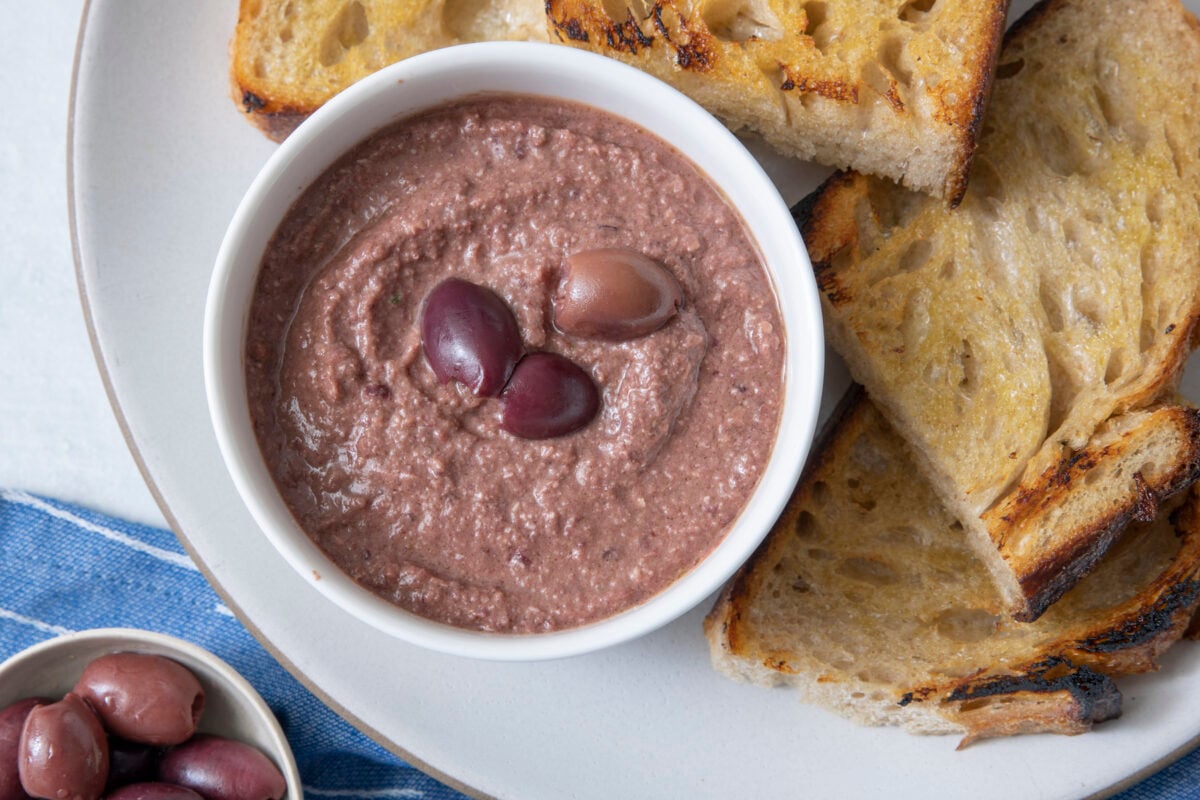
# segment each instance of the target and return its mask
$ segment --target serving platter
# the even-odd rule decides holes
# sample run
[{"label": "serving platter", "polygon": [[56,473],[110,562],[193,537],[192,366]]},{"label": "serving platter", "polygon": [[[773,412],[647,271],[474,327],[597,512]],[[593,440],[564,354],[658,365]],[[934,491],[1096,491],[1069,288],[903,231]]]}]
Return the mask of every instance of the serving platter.
[{"label": "serving platter", "polygon": [[[275,146],[241,119],[229,97],[227,43],[238,13],[236,0],[199,4],[182,0],[91,0],[84,12],[75,72],[69,152],[72,225],[80,284],[96,352],[119,421],[164,514],[231,608],[284,664],[325,701],[391,750],[474,796],[533,799],[630,797],[868,797],[1079,798],[1108,793],[1176,756],[1200,738],[1200,647],[1185,643],[1166,655],[1161,673],[1122,681],[1125,716],[1083,737],[1030,736],[989,742],[957,752],[952,738],[915,738],[894,729],[865,729],[800,703],[785,691],[737,685],[712,672],[699,624],[708,602],[661,631],[599,654],[536,664],[491,663],[435,654],[392,640],[343,613],[289,567],[256,528],[224,470],[205,406],[201,356],[203,306],[213,259],[239,198]],[[754,148],[789,203],[806,194],[828,172]],[[848,382],[843,368],[831,357],[826,383],[826,407],[835,403]],[[1193,365],[1185,375],[1184,394],[1200,397],[1200,371]],[[1016,0],[1013,16],[1032,3]]]}]

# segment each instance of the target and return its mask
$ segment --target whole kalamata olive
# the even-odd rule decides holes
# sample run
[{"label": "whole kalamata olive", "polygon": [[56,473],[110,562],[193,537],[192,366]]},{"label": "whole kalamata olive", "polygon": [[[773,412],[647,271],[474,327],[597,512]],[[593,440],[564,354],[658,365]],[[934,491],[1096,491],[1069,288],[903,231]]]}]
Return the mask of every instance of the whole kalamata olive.
[{"label": "whole kalamata olive", "polygon": [[201,734],[165,755],[160,766],[160,780],[194,789],[209,800],[279,800],[286,790],[286,782],[279,770],[266,756],[250,745],[216,736]]},{"label": "whole kalamata olive", "polygon": [[562,278],[553,299],[554,321],[559,330],[574,335],[622,341],[639,337],[658,330],[675,314],[682,302],[682,290],[677,280],[666,268],[643,254],[628,249],[597,249],[574,253],[565,259]]},{"label": "whole kalamata olive", "polygon": [[162,782],[143,782],[126,785],[106,795],[105,800],[204,800],[203,796],[191,789],[180,785]]},{"label": "whole kalamata olive", "polygon": [[153,781],[157,775],[161,751],[156,747],[109,736],[109,774],[106,786],[106,793],[126,785]]},{"label": "whole kalamata olive", "polygon": [[21,733],[27,716],[34,707],[52,702],[49,698],[31,697],[16,702],[0,710],[0,800],[26,800],[29,796],[21,786],[18,770],[18,758]]},{"label": "whole kalamata olive", "polygon": [[425,299],[421,322],[421,338],[423,351],[437,378],[443,383],[452,379],[464,383],[476,396],[494,396],[501,391],[524,351],[519,328],[511,310],[499,296],[486,288],[455,277],[440,282]]},{"label": "whole kalamata olive", "polygon": [[82,698],[68,693],[61,701],[35,707],[26,718],[19,747],[18,769],[22,786],[31,796],[56,800],[96,800],[104,790],[108,771],[108,752],[107,737],[97,716]]},{"label": "whole kalamata olive", "polygon": [[110,733],[132,741],[160,746],[179,744],[192,736],[204,705],[204,691],[196,677],[185,667],[170,659],[152,654],[115,653],[96,658],[87,665],[73,691],[89,701]]},{"label": "whole kalamata olive", "polygon": [[550,438],[571,433],[587,425],[597,413],[600,401],[598,390],[589,375],[576,364],[563,356],[551,353],[539,352],[528,355],[519,362],[507,386],[499,397],[502,407],[501,428],[521,438],[535,439]]}]

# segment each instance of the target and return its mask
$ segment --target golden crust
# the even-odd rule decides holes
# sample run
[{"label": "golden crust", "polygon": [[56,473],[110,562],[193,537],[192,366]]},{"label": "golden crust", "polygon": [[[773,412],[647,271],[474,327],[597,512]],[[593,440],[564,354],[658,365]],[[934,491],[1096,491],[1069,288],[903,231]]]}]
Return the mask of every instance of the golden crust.
[{"label": "golden crust", "polygon": [[283,107],[280,103],[266,100],[255,95],[253,91],[240,83],[235,79],[233,91],[234,100],[250,123],[261,130],[267,137],[277,142],[282,142],[316,109],[307,109],[303,110],[292,107]]},{"label": "golden crust", "polygon": [[1070,501],[1069,496],[1109,465],[1135,461],[1128,454],[1139,447],[1138,437],[1171,429],[1170,435],[1178,444],[1169,460],[1153,466],[1153,472],[1134,471],[1127,481],[1105,484],[1105,494],[1114,499],[1068,538],[1050,539],[1033,557],[1012,562],[1028,606],[1017,619],[1034,620],[1067,590],[1091,570],[1129,523],[1153,521],[1161,502],[1194,482],[1200,474],[1200,411],[1171,405],[1157,409],[1136,429],[1124,432],[1115,440],[1094,444],[1081,450],[1063,454],[1060,461],[1030,482],[1023,482],[1001,504],[984,516],[1002,554],[1009,551],[1011,540],[1018,540],[1040,526],[1051,527],[1048,518]]}]

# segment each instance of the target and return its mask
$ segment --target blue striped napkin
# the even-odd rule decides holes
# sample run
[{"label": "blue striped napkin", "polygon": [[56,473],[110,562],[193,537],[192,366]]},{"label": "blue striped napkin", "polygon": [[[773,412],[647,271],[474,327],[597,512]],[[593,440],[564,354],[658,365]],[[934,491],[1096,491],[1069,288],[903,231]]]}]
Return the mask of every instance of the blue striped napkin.
[{"label": "blue striped napkin", "polygon": [[0,661],[32,645],[56,635],[99,627],[132,627],[170,634],[197,643],[227,661],[253,684],[278,717],[293,748],[307,797],[343,800],[465,800],[464,796],[409,766],[345,722],[309,692],[272,658],[224,605],[170,531],[133,524],[21,492],[0,490]]},{"label": "blue striped napkin", "polygon": [[[255,640],[224,605],[169,531],[128,523],[62,503],[16,491],[0,490],[0,660],[57,634],[99,627],[134,627],[167,633],[199,644],[229,662],[253,684],[276,713],[293,747],[307,795],[313,798],[381,800],[465,800],[464,796],[404,763],[342,720],[287,673]],[[1200,749],[1120,794],[1114,800],[1200,800],[1200,754]]]}]

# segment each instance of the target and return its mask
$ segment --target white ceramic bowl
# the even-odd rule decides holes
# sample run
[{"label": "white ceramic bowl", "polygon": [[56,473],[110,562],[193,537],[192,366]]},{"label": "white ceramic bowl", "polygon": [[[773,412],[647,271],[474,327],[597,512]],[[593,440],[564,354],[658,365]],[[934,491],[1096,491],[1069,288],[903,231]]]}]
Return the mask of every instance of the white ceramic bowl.
[{"label": "white ceramic bowl", "polygon": [[108,628],[90,630],[58,636],[21,651],[0,664],[0,709],[26,697],[43,696],[58,700],[72,689],[88,663],[99,656],[120,652],[160,655],[171,659],[190,669],[205,690],[205,705],[197,730],[236,740],[256,747],[278,767],[287,782],[286,800],[302,800],[303,792],[299,773],[287,739],[270,709],[258,693],[237,671],[212,653],[196,645],[168,635],[137,629]]},{"label": "white ceramic bowl", "polygon": [[[340,93],[307,120],[272,155],[240,203],[220,250],[209,291],[204,334],[204,363],[208,400],[216,435],[228,469],[249,510],[268,537],[297,572],[346,611],[388,633],[417,644],[448,653],[501,660],[534,660],[588,652],[636,637],[675,619],[716,590],[750,555],[773,524],[793,488],[810,447],[819,410],[823,373],[823,338],[818,297],[807,254],[788,209],[762,168],[734,136],[698,105],[660,81],[611,59],[559,46],[523,43],[488,43],[459,46],[423,54],[380,71]],[[407,612],[368,592],[335,567],[299,528],[277,492],[256,444],[247,407],[242,355],[249,303],[264,249],[283,216],[307,186],[346,151],[383,126],[424,109],[480,92],[509,92],[548,96],[581,102],[625,118],[668,141],[702,168],[737,208],[758,245],[772,279],[786,327],[787,350],[784,404],[774,451],[753,497],[719,546],[697,566],[646,603],[614,616],[576,629],[527,635],[481,633],[439,624]]]}]

